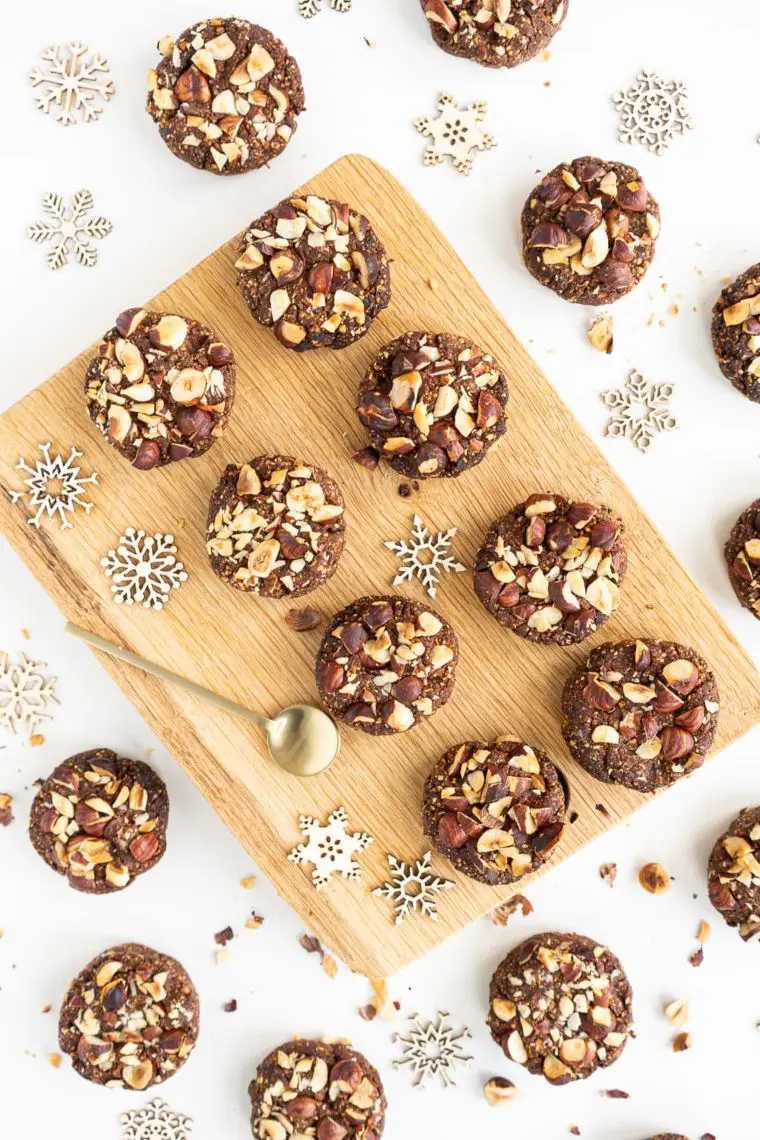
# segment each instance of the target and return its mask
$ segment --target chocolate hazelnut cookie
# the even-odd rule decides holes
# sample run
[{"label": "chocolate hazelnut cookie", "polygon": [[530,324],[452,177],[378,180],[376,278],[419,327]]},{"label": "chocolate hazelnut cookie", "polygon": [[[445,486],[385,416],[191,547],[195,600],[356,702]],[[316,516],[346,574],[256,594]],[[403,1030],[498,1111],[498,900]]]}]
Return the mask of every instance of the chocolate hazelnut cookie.
[{"label": "chocolate hazelnut cookie", "polygon": [[100,894],[122,890],[159,862],[165,852],[169,802],[165,784],[145,762],[121,758],[109,749],[96,749],[72,756],[57,767],[39,788],[31,807],[29,833],[33,846],[50,868],[67,877],[70,886],[89,893]]},{"label": "chocolate hazelnut cookie", "polygon": [[550,42],[565,18],[569,0],[420,0],[435,41],[446,53],[475,61],[490,68],[514,67],[533,58]]},{"label": "chocolate hazelnut cookie", "polygon": [[720,369],[736,388],[753,402],[760,402],[760,263],[752,266],[723,290],[713,309],[712,334],[713,344]]},{"label": "chocolate hazelnut cookie", "polygon": [[172,154],[193,166],[223,175],[243,173],[269,163],[285,149],[296,129],[299,114],[304,110],[304,96],[300,68],[283,43],[264,28],[240,18],[206,19],[183,32],[176,41],[167,35],[157,43],[163,59],[148,73],[147,111],[158,125],[160,134]]},{"label": "chocolate hazelnut cookie", "polygon": [[689,1140],[689,1138],[678,1134],[659,1134],[656,1136],[651,1138],[651,1140]]},{"label": "chocolate hazelnut cookie", "polygon": [[316,666],[317,685],[325,707],[338,720],[374,735],[393,734],[411,729],[447,702],[453,690],[458,653],[458,641],[453,629],[436,613],[422,605],[400,596],[362,597],[333,617],[319,649]]},{"label": "chocolate hazelnut cookie", "polygon": [[272,329],[283,346],[299,351],[325,347],[340,349],[352,344],[367,332],[375,317],[389,304],[391,293],[387,254],[367,218],[338,201],[308,195],[304,198],[291,197],[254,221],[243,236],[237,261],[237,282],[255,321]]},{"label": "chocolate hazelnut cookie", "polygon": [[299,1039],[288,1041],[270,1053],[261,1063],[248,1089],[252,1104],[251,1127],[255,1140],[302,1136],[319,1140],[379,1140],[383,1133],[387,1104],[380,1075],[362,1054],[339,1042],[334,1043]]},{"label": "chocolate hazelnut cookie", "polygon": [[372,443],[398,473],[411,479],[459,475],[482,461],[490,447],[496,446],[506,429],[507,379],[495,359],[461,336],[410,331],[384,347],[370,368],[359,393],[357,413]]},{"label": "chocolate hazelnut cookie", "polygon": [[214,572],[223,580],[241,590],[268,597],[299,596],[319,587],[335,572],[344,544],[345,530],[343,498],[339,487],[327,473],[292,456],[258,456],[244,465],[229,464],[211,498],[208,517],[206,547]]},{"label": "chocolate hazelnut cookie", "polygon": [[545,754],[512,737],[504,737],[490,745],[480,742],[467,742],[450,749],[435,766],[425,785],[423,800],[423,818],[425,831],[433,844],[458,870],[480,882],[503,885],[514,882],[546,861],[562,835],[565,818],[565,795],[555,767]]},{"label": "chocolate hazelnut cookie", "polygon": [[620,163],[604,161],[594,157],[584,157],[556,166],[532,191],[522,213],[523,254],[526,266],[535,278],[567,301],[590,305],[608,305],[631,291],[644,276],[653,258],[660,227],[659,206],[647,189],[637,169]]},{"label": "chocolate hazelnut cookie", "polygon": [[632,989],[618,958],[607,948],[577,933],[551,933],[538,934],[515,947],[497,968],[491,980],[488,1025],[494,1039],[508,1058],[526,1067],[531,1074],[542,1075],[555,1086],[590,1076],[598,1068],[605,1068],[619,1059],[632,1030]]},{"label": "chocolate hazelnut cookie", "polygon": [[724,552],[728,568],[729,578],[737,597],[744,608],[748,609],[756,618],[760,618],[760,499],[757,499],[742,513],[735,524],[725,545]]},{"label": "chocolate hazelnut cookie", "polygon": [[596,631],[617,608],[621,602],[620,586],[627,570],[627,557],[622,541],[623,525],[608,507],[572,501],[551,493],[537,493],[493,524],[475,560],[474,590],[487,610],[503,625],[529,640],[545,644],[572,645]]},{"label": "chocolate hazelnut cookie", "polygon": [[89,416],[111,444],[140,471],[203,455],[223,432],[233,404],[235,389],[235,368],[232,350],[209,329],[191,318],[136,308],[119,313],[114,327],[105,334],[86,372],[84,386]]},{"label": "chocolate hazelnut cookie", "polygon": [[91,1082],[113,1088],[143,1090],[168,1080],[185,1062],[196,1044],[199,1028],[199,999],[193,983],[180,963],[173,958],[142,945],[131,943],[113,947],[94,958],[69,985],[61,1010],[59,1022],[59,1046],[70,1057],[75,1071]]},{"label": "chocolate hazelnut cookie", "polygon": [[562,731],[572,756],[595,778],[646,793],[664,787],[701,766],[712,744],[719,712],[719,699],[716,681],[704,659],[690,647],[659,640],[631,640],[618,643],[606,643],[593,650],[586,665],[576,670],[565,684],[562,701],[563,718]]},{"label": "chocolate hazelnut cookie", "polygon": [[743,941],[760,940],[760,807],[744,809],[732,822],[727,832],[715,842],[708,864],[708,886],[710,900],[729,925],[737,927]]}]

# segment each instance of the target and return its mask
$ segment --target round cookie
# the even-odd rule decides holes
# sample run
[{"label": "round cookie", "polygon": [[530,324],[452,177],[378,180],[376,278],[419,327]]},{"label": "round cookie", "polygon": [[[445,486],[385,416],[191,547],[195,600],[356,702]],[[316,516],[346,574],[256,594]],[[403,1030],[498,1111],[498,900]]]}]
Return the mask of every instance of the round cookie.
[{"label": "round cookie", "polygon": [[620,586],[627,570],[627,556],[622,541],[623,525],[608,507],[573,501],[548,492],[533,495],[494,523],[475,559],[474,590],[487,610],[503,625],[528,640],[544,644],[571,645],[595,632],[621,604]]},{"label": "round cookie", "polygon": [[656,1136],[649,1139],[651,1140],[689,1140],[689,1138],[678,1134],[659,1134]]},{"label": "round cookie", "polygon": [[712,332],[712,341],[720,369],[736,388],[753,402],[760,402],[760,262],[748,269],[723,290],[713,309]]},{"label": "round cookie", "polygon": [[708,864],[708,884],[710,900],[729,925],[738,927],[740,936],[746,941],[760,940],[760,807],[744,809],[732,822],[727,832],[715,842]]},{"label": "round cookie", "polygon": [[760,618],[760,499],[757,499],[742,513],[735,524],[725,545],[724,552],[728,568],[729,578],[737,597],[744,608],[748,609],[756,618]]},{"label": "round cookie", "polygon": [[631,291],[644,276],[654,256],[655,244],[660,232],[659,207],[635,168],[620,163],[604,161],[594,157],[584,157],[555,167],[532,191],[522,213],[523,254],[526,266],[535,278],[567,301],[589,305],[609,305]]},{"label": "round cookie", "polygon": [[107,439],[136,469],[145,470],[204,454],[224,431],[235,397],[235,366],[232,352],[209,328],[190,318],[136,308],[120,313],[113,328],[104,335],[96,355],[87,368],[84,385],[89,416]]},{"label": "round cookie", "polygon": [[598,1068],[605,1068],[619,1059],[632,1029],[632,989],[618,958],[603,946],[580,934],[551,932],[537,935],[516,946],[497,968],[491,980],[488,1025],[494,1039],[509,1059],[525,1066],[530,1073],[543,1076],[552,1084],[561,1085],[590,1076]]},{"label": "round cookie", "polygon": [[29,827],[30,839],[37,852],[52,869],[67,877],[70,886],[88,893],[103,894],[121,890],[158,863],[165,852],[169,802],[165,784],[145,762],[121,758],[109,749],[96,749],[72,756],[57,767],[39,788],[31,807]]},{"label": "round cookie", "polygon": [[576,670],[565,683],[562,701],[564,738],[574,759],[597,779],[647,793],[666,786],[701,766],[712,744],[719,712],[719,699],[716,681],[704,659],[690,647],[655,639],[606,643],[593,650],[586,665]]},{"label": "round cookie", "polygon": [[512,737],[504,737],[491,745],[480,742],[466,742],[449,750],[436,765],[427,780],[423,795],[423,819],[425,831],[433,844],[459,871],[480,882],[496,885],[510,884],[547,861],[562,834],[565,820],[565,795],[555,767],[545,754]]},{"label": "round cookie", "polygon": [[435,41],[448,54],[472,60],[490,68],[514,67],[535,57],[553,38],[565,18],[569,0],[420,0]]},{"label": "round cookie", "polygon": [[376,316],[389,304],[391,293],[387,254],[367,218],[340,202],[312,196],[289,198],[250,224],[240,243],[240,255],[235,263],[238,284],[255,321],[272,329],[283,346],[299,351],[325,347],[340,349],[352,344],[367,332]]},{"label": "round cookie", "polygon": [[245,465],[229,464],[211,498],[208,517],[206,547],[214,572],[223,580],[240,590],[268,597],[296,597],[318,588],[335,572],[344,545],[345,531],[343,498],[339,487],[326,472],[291,456],[258,456]]},{"label": "round cookie", "polygon": [[399,474],[411,479],[459,475],[482,461],[490,448],[496,445],[506,430],[507,379],[496,361],[465,338],[446,333],[409,332],[397,338],[382,349],[369,370],[359,394],[357,413],[372,443]]},{"label": "round cookie", "polygon": [[285,149],[297,127],[298,116],[304,109],[304,95],[300,68],[283,43],[263,27],[238,18],[203,20],[182,33],[176,41],[167,35],[157,44],[163,58],[148,74],[147,111],[158,125],[161,137],[173,154],[194,167],[225,175],[244,173],[269,163]]},{"label": "round cookie", "polygon": [[453,629],[435,612],[402,596],[361,597],[332,618],[318,652],[316,666],[317,686],[325,707],[336,719],[373,735],[393,734],[409,730],[446,703],[453,691],[458,653],[458,641]]},{"label": "round cookie", "polygon": [[254,1140],[301,1136],[323,1140],[379,1140],[383,1133],[387,1104],[380,1075],[362,1054],[339,1042],[333,1043],[298,1038],[288,1041],[273,1051],[261,1062],[249,1087],[252,1109],[251,1125]]},{"label": "round cookie", "polygon": [[70,984],[65,996],[59,1019],[59,1046],[70,1057],[75,1071],[91,1082],[113,1088],[143,1090],[166,1081],[184,1064],[196,1044],[199,1027],[199,1001],[197,992],[184,968],[173,958],[142,945],[131,943],[113,947],[94,958]]}]

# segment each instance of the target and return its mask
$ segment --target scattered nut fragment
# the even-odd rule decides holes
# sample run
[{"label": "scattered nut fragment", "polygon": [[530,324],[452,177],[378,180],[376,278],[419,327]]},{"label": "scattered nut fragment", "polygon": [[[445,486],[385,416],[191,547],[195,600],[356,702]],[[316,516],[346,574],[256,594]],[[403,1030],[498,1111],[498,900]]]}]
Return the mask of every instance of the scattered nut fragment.
[{"label": "scattered nut fragment", "polygon": [[488,1080],[484,1085],[483,1090],[485,1098],[488,1104],[493,1107],[501,1105],[513,1100],[519,1095],[519,1089],[508,1079],[499,1077],[495,1077]]},{"label": "scattered nut fragment", "polygon": [[383,979],[370,979],[370,983],[373,990],[373,996],[367,1005],[359,1008],[358,1013],[363,1020],[371,1021],[378,1015],[383,1021],[390,1022],[395,1020],[400,1004],[390,998],[387,981]]},{"label": "scattered nut fragment", "polygon": [[243,889],[247,890],[251,888],[257,880],[257,875],[249,875],[240,880],[240,885]]},{"label": "scattered nut fragment", "polygon": [[228,926],[215,934],[214,939],[217,944],[221,946],[226,946],[231,941],[234,936],[234,932],[230,926]]},{"label": "scattered nut fragment", "polygon": [[511,916],[519,910],[520,910],[523,916],[527,916],[532,913],[534,909],[527,897],[521,894],[515,894],[503,903],[490,912],[490,919],[496,925],[502,927],[506,927]]},{"label": "scattered nut fragment", "polygon": [[698,968],[702,963],[704,959],[704,951],[702,945],[689,956],[689,962],[693,967]]},{"label": "scattered nut fragment", "polygon": [[33,747],[38,747],[45,743],[45,736],[40,733],[35,733],[30,736],[29,740],[29,744]]},{"label": "scattered nut fragment", "polygon": [[663,1009],[665,1016],[670,1023],[676,1025],[683,1025],[689,1020],[690,1012],[689,1002],[685,1000],[673,1000],[665,1005]]},{"label": "scattered nut fragment", "polygon": [[317,628],[322,623],[322,615],[319,611],[312,607],[305,607],[300,609],[290,609],[286,617],[287,624],[296,632],[307,632]]},{"label": "scattered nut fragment", "polygon": [[381,456],[378,449],[370,445],[353,453],[351,459],[368,470],[374,471],[379,464]]},{"label": "scattered nut fragment", "polygon": [[709,940],[711,935],[711,927],[709,923],[703,920],[699,924],[697,932],[697,940],[702,945],[706,944]]},{"label": "scattered nut fragment", "polygon": [[259,929],[264,922],[264,918],[253,911],[251,915],[246,921],[244,926],[248,929]]},{"label": "scattered nut fragment", "polygon": [[323,969],[330,979],[334,979],[337,975],[338,971],[338,964],[335,958],[325,953],[322,957],[321,964]]},{"label": "scattered nut fragment", "polygon": [[606,312],[590,318],[587,328],[587,335],[589,342],[595,350],[601,353],[612,354],[614,342],[612,316]]},{"label": "scattered nut fragment", "polygon": [[691,1048],[692,1042],[691,1035],[687,1032],[682,1032],[673,1039],[672,1046],[674,1052],[682,1052]]},{"label": "scattered nut fragment", "polygon": [[9,794],[4,793],[0,793],[0,826],[9,826],[14,817],[11,808],[12,801],[13,797]]},{"label": "scattered nut fragment", "polygon": [[640,884],[647,892],[655,895],[665,893],[670,887],[670,880],[664,868],[659,863],[647,863],[640,868],[638,876]]},{"label": "scattered nut fragment", "polygon": [[617,863],[605,863],[599,866],[599,876],[610,888],[613,886],[617,876]]},{"label": "scattered nut fragment", "polygon": [[48,1061],[51,1066],[56,1069],[60,1067],[62,1059],[61,1055],[57,1053],[49,1053],[48,1056]]},{"label": "scattered nut fragment", "polygon": [[630,1099],[630,1093],[620,1089],[613,1088],[611,1089],[606,1089],[600,1090],[600,1095],[610,1099]]}]

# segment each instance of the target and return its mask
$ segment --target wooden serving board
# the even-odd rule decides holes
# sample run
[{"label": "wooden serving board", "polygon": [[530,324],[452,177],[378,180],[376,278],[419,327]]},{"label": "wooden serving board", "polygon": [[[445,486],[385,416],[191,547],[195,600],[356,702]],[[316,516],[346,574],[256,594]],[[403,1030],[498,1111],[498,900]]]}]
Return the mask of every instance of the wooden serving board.
[{"label": "wooden serving board", "polygon": [[[293,354],[252,321],[234,283],[235,237],[147,304],[208,322],[235,351],[238,373],[236,405],[226,434],[205,457],[147,473],[133,472],[92,426],[85,411],[81,382],[91,347],[11,409],[0,419],[0,480],[5,488],[20,488],[19,455],[30,461],[47,438],[67,454],[72,443],[85,453],[85,469],[98,471],[101,485],[90,489],[96,508],[67,531],[48,521],[38,530],[28,525],[25,504],[0,495],[6,533],[68,619],[270,716],[289,703],[316,700],[313,663],[321,631],[296,635],[284,621],[291,602],[251,598],[224,585],[213,575],[204,548],[208,499],[225,464],[268,452],[293,453],[329,469],[343,487],[347,506],[347,544],[337,574],[307,600],[328,615],[361,594],[388,591],[398,563],[382,542],[407,536],[415,511],[434,529],[459,528],[454,553],[469,566],[492,518],[537,490],[612,504],[625,520],[630,564],[621,608],[596,636],[574,650],[531,645],[498,626],[473,595],[470,573],[445,576],[434,604],[459,633],[461,654],[454,697],[432,720],[400,738],[376,738],[345,728],[341,756],[326,774],[307,782],[285,775],[268,760],[260,732],[176,689],[104,656],[106,667],[307,926],[356,970],[375,977],[391,974],[509,896],[513,889],[478,886],[434,856],[434,870],[456,880],[456,889],[441,893],[437,924],[415,913],[395,928],[390,901],[369,893],[387,878],[386,854],[413,861],[427,850],[420,821],[421,786],[432,763],[455,742],[511,732],[546,750],[565,772],[577,821],[568,827],[549,867],[639,807],[643,796],[594,781],[569,758],[559,731],[559,699],[566,675],[602,640],[647,635],[683,640],[705,654],[720,682],[722,705],[716,752],[760,721],[760,679],[751,662],[614,472],[559,398],[442,235],[402,186],[369,159],[350,155],[309,182],[307,191],[346,200],[371,218],[393,259],[393,302],[364,339],[345,351]],[[450,330],[469,336],[501,360],[509,377],[511,428],[498,450],[460,480],[430,480],[409,500],[398,496],[398,479],[384,467],[371,474],[350,459],[366,441],[354,411],[356,388],[372,357],[385,342],[409,329]],[[115,605],[99,561],[128,526],[174,534],[189,578],[161,612]],[[287,854],[299,841],[298,813],[324,818],[343,804],[353,828],[373,835],[374,843],[360,855],[362,881],[334,880],[317,895],[309,868],[288,863]],[[404,589],[420,601],[427,597],[416,581]],[[440,286],[435,293],[427,283],[432,270]]]}]

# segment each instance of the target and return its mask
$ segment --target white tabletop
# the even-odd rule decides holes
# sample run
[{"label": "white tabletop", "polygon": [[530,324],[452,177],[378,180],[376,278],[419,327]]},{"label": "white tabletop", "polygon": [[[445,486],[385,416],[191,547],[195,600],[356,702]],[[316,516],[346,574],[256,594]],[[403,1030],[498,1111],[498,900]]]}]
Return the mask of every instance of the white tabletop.
[{"label": "white tabletop", "polygon": [[[309,109],[290,148],[270,169],[231,180],[200,174],[171,158],[143,110],[145,72],[155,61],[155,40],[213,12],[164,0],[65,5],[41,0],[6,27],[2,242],[0,407],[12,403],[111,325],[116,313],[149,297],[301,182],[344,153],[361,150],[389,167],[431,213],[579,418],[603,448],[747,649],[760,658],[760,626],[734,601],[722,560],[722,543],[735,516],[758,492],[758,410],[742,399],[716,369],[709,342],[709,310],[724,278],[744,270],[760,253],[757,200],[760,118],[756,82],[760,13],[754,0],[717,5],[701,0],[575,0],[547,59],[507,72],[489,72],[436,50],[415,0],[355,0],[353,13],[301,20],[294,0],[249,0],[238,14],[264,23],[286,40],[302,66]],[[470,1027],[472,1062],[451,1090],[414,1091],[406,1070],[394,1071],[393,1025],[358,1018],[370,987],[343,967],[332,981],[297,943],[304,927],[262,878],[247,892],[238,886],[252,862],[85,648],[63,638],[61,616],[6,544],[2,547],[0,647],[48,662],[61,699],[38,747],[3,736],[0,791],[12,793],[17,819],[0,838],[0,1136],[117,1139],[119,1114],[149,1097],[96,1088],[46,1058],[56,1050],[56,1012],[67,981],[94,953],[122,940],[142,941],[180,957],[202,995],[202,1033],[191,1062],[158,1094],[194,1120],[198,1140],[241,1140],[249,1135],[246,1086],[261,1055],[294,1032],[348,1037],[382,1069],[389,1099],[387,1140],[507,1136],[520,1140],[560,1140],[576,1124],[585,1140],[638,1140],[664,1130],[736,1140],[757,1138],[756,1075],[760,1051],[757,952],[726,927],[705,898],[705,863],[711,843],[741,806],[760,801],[756,733],[530,888],[535,912],[502,930],[483,920],[390,982],[404,1014],[450,1011],[454,1025]],[[662,206],[663,231],[654,266],[638,291],[614,307],[616,345],[611,357],[594,354],[584,338],[588,310],[564,304],[532,280],[520,263],[517,218],[536,176],[559,161],[590,153],[636,164]],[[546,929],[575,930],[609,943],[625,964],[635,990],[637,1035],[613,1069],[558,1090],[505,1061],[484,1027],[488,980],[497,962],[520,937]],[[96,745],[151,759],[169,786],[172,804],[169,850],[159,869],[120,896],[94,899],[70,891],[36,857],[23,832],[35,780],[67,755]],[[42,47],[80,37],[110,60],[118,92],[98,123],[64,129],[36,111],[25,77]],[[618,143],[612,95],[643,67],[686,82],[696,128],[661,157]],[[24,232],[48,189],[67,195],[83,187],[93,190],[96,210],[114,221],[94,270],[71,266],[52,274]],[[448,168],[426,169],[413,119],[431,113],[441,90],[467,102],[485,98],[498,149],[478,155],[469,179]],[[679,431],[659,437],[644,457],[628,441],[600,439],[605,415],[598,392],[622,384],[633,366],[656,382],[674,382]],[[691,1000],[693,1049],[674,1055],[661,1003],[674,997]],[[661,861],[675,881],[668,894],[654,898],[640,890],[635,872],[646,861]],[[494,1074],[514,1079],[523,1095],[504,1108],[488,1108],[480,1088]],[[688,964],[701,918],[714,928],[700,969]],[[216,965],[214,933],[229,924],[236,930],[229,961]],[[596,874],[607,860],[619,864],[612,890]],[[252,908],[267,920],[254,932],[243,927]],[[600,1090],[622,1088],[631,1099],[606,1099]]]}]

